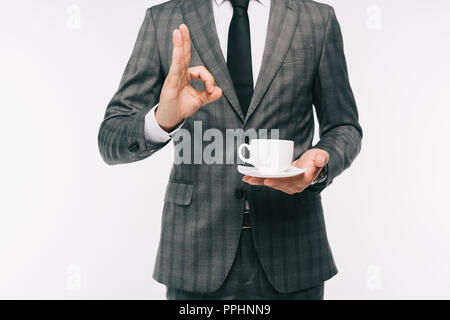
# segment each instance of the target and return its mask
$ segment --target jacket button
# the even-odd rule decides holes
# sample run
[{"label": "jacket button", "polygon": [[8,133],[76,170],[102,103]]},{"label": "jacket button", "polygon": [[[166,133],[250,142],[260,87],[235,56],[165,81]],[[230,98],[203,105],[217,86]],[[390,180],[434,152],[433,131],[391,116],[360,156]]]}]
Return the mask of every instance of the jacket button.
[{"label": "jacket button", "polygon": [[244,197],[244,192],[243,188],[236,188],[234,194],[236,199],[239,200],[243,199]]},{"label": "jacket button", "polygon": [[139,149],[139,145],[136,141],[134,144],[133,142],[130,146],[129,144],[128,150],[131,152],[137,152]]}]

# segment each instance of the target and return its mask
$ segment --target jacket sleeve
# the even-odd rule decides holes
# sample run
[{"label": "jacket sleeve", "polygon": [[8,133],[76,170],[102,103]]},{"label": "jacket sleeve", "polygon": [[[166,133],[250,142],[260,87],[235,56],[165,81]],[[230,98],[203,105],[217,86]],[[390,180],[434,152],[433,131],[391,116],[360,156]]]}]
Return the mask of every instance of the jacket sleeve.
[{"label": "jacket sleeve", "polygon": [[349,81],[340,26],[335,15],[334,9],[330,7],[326,24],[325,35],[315,78],[313,90],[313,101],[319,122],[320,140],[314,148],[319,148],[328,152],[330,156],[327,179],[322,185],[322,189],[332,183],[333,179],[349,167],[360,151],[362,136],[362,130],[358,120],[358,113],[356,104]]},{"label": "jacket sleeve", "polygon": [[131,56],[127,65],[118,89],[107,107],[104,119],[100,127],[98,138],[98,142],[101,155],[105,162],[112,165],[137,161],[148,157],[168,143],[152,144],[145,139],[145,116],[158,102],[164,79],[162,74],[158,48],[156,40],[154,23],[151,10],[148,9]]}]

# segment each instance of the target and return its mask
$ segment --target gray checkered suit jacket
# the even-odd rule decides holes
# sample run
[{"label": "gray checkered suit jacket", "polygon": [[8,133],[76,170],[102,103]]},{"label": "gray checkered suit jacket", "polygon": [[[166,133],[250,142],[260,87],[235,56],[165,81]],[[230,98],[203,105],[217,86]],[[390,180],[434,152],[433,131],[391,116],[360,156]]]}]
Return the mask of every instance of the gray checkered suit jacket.
[{"label": "gray checkered suit jacket", "polygon": [[[193,43],[191,66],[205,65],[223,91],[223,98],[202,108],[184,123],[183,128],[193,133],[194,121],[200,121],[203,132],[209,128],[219,129],[226,137],[226,129],[279,129],[280,139],[295,140],[295,156],[299,156],[312,146],[314,128],[313,109],[314,104],[320,125],[320,141],[315,147],[329,151],[328,178],[323,187],[328,185],[349,166],[360,151],[362,131],[358,121],[357,109],[348,78],[340,28],[333,9],[327,5],[307,0],[272,0],[267,38],[261,70],[247,116],[242,113],[218,40],[210,0],[174,0],[148,9],[133,52],[117,92],[108,106],[98,137],[100,151],[103,158],[109,164],[128,163],[144,159],[161,149],[164,145],[151,145],[144,137],[145,114],[158,102],[162,86],[170,66],[172,49],[172,30],[184,22],[189,27]],[[321,201],[320,190],[308,189],[299,194],[289,195],[269,188],[244,185],[236,164],[185,164],[173,165],[164,201],[161,237],[154,274],[155,279],[168,286],[188,291],[207,293],[217,290],[223,282],[233,262],[240,235],[246,194],[250,205],[255,246],[262,265],[269,280],[276,290],[287,293],[310,287],[328,279],[337,273],[327,238]],[[227,154],[236,154],[235,150],[226,149]],[[192,86],[201,88],[201,84],[195,81]]]}]

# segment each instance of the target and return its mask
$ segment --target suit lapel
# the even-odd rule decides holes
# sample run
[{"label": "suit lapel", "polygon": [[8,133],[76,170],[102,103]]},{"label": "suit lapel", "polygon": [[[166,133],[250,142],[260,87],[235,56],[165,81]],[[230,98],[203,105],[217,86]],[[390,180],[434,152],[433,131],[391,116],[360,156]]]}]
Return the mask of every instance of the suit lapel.
[{"label": "suit lapel", "polygon": [[244,123],[244,126],[250,117],[256,109],[279,69],[290,45],[298,22],[298,14],[296,5],[293,0],[271,0],[270,16],[261,69]]},{"label": "suit lapel", "polygon": [[200,56],[206,67],[214,77],[218,86],[222,89],[223,94],[243,122],[245,120],[231,79],[223,53],[220,46],[214,19],[214,15],[211,0],[184,0],[181,4],[181,10],[186,24],[190,31],[192,42]]}]

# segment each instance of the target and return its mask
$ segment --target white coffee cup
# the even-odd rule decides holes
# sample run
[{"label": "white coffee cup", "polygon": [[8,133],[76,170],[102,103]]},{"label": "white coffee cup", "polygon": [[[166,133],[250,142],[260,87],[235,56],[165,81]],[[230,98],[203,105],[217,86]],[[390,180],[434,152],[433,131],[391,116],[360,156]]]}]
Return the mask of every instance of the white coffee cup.
[{"label": "white coffee cup", "polygon": [[[289,168],[293,160],[294,142],[289,140],[263,139],[255,139],[250,141],[250,144],[242,144],[238,150],[238,155],[241,160],[254,166],[262,173],[266,173],[269,174],[279,172]],[[245,147],[250,153],[250,157],[247,159],[243,153]]]}]

